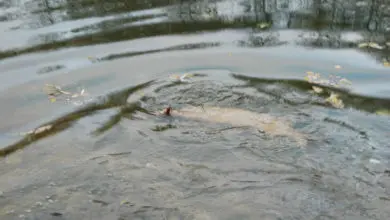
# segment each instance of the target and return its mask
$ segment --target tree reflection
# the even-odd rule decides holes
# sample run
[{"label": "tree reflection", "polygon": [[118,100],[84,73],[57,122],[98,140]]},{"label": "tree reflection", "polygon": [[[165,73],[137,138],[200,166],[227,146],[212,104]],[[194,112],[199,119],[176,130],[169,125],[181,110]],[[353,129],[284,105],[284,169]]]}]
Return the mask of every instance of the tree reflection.
[{"label": "tree reflection", "polygon": [[[285,29],[293,29],[303,33],[296,39],[291,39],[292,42],[305,46],[319,48],[356,48],[360,42],[375,42],[386,47],[382,50],[364,49],[364,51],[371,53],[381,60],[387,59],[389,48],[386,44],[390,39],[390,0],[249,0],[139,0],[135,1],[113,0],[32,0],[36,6],[31,9],[37,27],[48,26],[62,21],[98,17],[102,18],[95,23],[73,28],[71,37],[65,40],[63,32],[55,32],[40,35],[33,44],[42,44],[17,52],[22,53],[69,46],[75,46],[118,41],[160,35],[187,33],[210,30],[218,30],[226,28],[251,28],[247,42],[241,45],[249,46],[270,45],[261,41],[255,34],[270,32],[275,46],[280,44],[276,32]],[[153,8],[166,7],[158,14],[150,13],[146,15],[134,16],[129,13]],[[354,32],[361,36],[364,40],[349,39],[345,37],[347,32]],[[168,18],[156,23],[149,24],[145,21],[158,17],[164,17]],[[0,52],[0,57],[16,55],[13,51]],[[271,24],[269,28],[258,28],[261,23]],[[141,20],[146,25],[133,25]]]}]

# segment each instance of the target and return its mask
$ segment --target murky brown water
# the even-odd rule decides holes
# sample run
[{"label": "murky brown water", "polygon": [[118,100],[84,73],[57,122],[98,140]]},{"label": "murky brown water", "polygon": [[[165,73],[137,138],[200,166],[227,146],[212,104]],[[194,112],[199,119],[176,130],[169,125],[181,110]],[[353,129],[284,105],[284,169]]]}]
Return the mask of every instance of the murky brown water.
[{"label": "murky brown water", "polygon": [[[0,58],[0,117],[0,219],[7,219],[292,219],[359,219],[386,220],[390,218],[390,118],[390,82],[389,61],[390,2],[384,0],[366,1],[137,1],[34,1],[0,1]],[[224,108],[237,108],[289,121],[293,129],[309,138],[306,147],[298,146],[293,138],[271,135],[252,128],[182,117],[161,117],[150,114],[169,105],[176,109],[191,106],[218,106]],[[308,72],[321,73],[322,80],[334,75],[345,78],[352,83],[346,88],[329,85],[331,80],[341,81],[334,77],[329,81],[307,78]],[[192,74],[186,82],[175,82],[170,75]],[[245,113],[224,122],[245,120]],[[48,89],[44,84],[58,85],[62,90]]]}]

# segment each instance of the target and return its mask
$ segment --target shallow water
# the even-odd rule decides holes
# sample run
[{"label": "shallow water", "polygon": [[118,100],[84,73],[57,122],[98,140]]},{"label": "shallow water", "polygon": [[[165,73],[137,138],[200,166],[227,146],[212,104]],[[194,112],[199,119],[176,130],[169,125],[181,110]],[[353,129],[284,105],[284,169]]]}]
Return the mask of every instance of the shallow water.
[{"label": "shallow water", "polygon": [[[292,219],[390,219],[390,190],[390,82],[389,61],[390,2],[386,1],[205,1],[82,1],[36,1],[0,2],[0,70],[0,114],[3,120],[0,124],[0,219]],[[300,147],[292,138],[271,136],[253,129],[235,127],[227,123],[216,123],[181,117],[162,117],[151,114],[170,105],[176,110],[187,106],[214,106],[239,108],[289,121],[295,130],[308,136],[308,146]],[[319,94],[313,91],[313,84],[304,79],[308,72],[320,73],[322,79],[332,75],[343,77],[352,82],[348,88],[317,84],[323,91]],[[51,102],[44,84],[59,85],[63,91],[80,94],[76,97],[58,94]],[[192,74],[188,82],[174,82],[169,75]],[[327,101],[332,94],[338,94],[342,107]],[[375,42],[364,48],[363,42]]]}]

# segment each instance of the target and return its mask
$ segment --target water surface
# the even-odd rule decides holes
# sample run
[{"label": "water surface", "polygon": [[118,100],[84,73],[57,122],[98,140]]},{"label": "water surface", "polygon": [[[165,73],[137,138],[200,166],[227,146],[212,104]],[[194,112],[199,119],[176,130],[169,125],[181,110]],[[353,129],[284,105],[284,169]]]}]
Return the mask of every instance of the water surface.
[{"label": "water surface", "polygon": [[[54,1],[50,0],[14,1],[3,0],[0,4],[0,100],[1,104],[0,143],[0,219],[292,219],[390,219],[390,189],[390,83],[389,60],[390,2],[385,0],[359,1],[318,1],[314,0],[274,1],[261,0],[223,1],[145,1]],[[244,109],[258,113],[265,113],[290,122],[294,129],[308,136],[308,146],[300,147],[289,137],[274,137],[250,128],[239,128],[226,124],[207,122],[180,117],[160,117],[150,114],[169,106],[178,109],[187,106],[215,106]],[[304,79],[308,72],[320,73],[322,80],[337,75],[352,82],[348,87],[336,87],[317,82],[316,86],[322,89],[321,93],[314,92],[312,83]],[[82,95],[77,97],[59,93],[49,97],[45,84],[59,85],[65,92]],[[174,82],[170,75],[193,74],[189,82]],[[328,100],[337,93],[341,108]]]}]

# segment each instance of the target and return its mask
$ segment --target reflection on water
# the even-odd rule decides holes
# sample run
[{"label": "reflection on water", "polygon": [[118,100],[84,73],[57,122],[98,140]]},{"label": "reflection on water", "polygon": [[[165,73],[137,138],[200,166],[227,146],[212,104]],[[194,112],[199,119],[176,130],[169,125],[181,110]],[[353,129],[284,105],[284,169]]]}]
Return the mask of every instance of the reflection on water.
[{"label": "reflection on water", "polygon": [[[388,60],[390,43],[389,35],[390,27],[390,7],[388,1],[384,0],[348,1],[334,0],[330,1],[310,0],[279,1],[253,0],[229,1],[186,1],[182,0],[144,1],[113,1],[115,2],[78,0],[64,1],[37,0],[15,3],[3,3],[4,21],[19,20],[19,25],[7,28],[6,35],[2,37],[4,43],[11,35],[20,34],[25,42],[16,42],[10,45],[3,43],[0,57],[4,58],[18,54],[64,47],[78,46],[133,39],[150,36],[189,33],[199,31],[219,30],[226,28],[251,28],[247,42],[251,45],[264,45],[262,37],[256,35],[260,33],[271,33],[283,29],[292,29],[302,33],[289,39],[287,43],[313,47],[341,49],[346,48],[358,48],[358,44],[362,42],[377,42],[383,49],[366,48],[361,50],[375,57],[381,62]],[[278,45],[281,41],[274,33],[270,45]],[[24,12],[13,15],[6,12],[12,9]],[[13,51],[12,47],[19,47]]]}]

